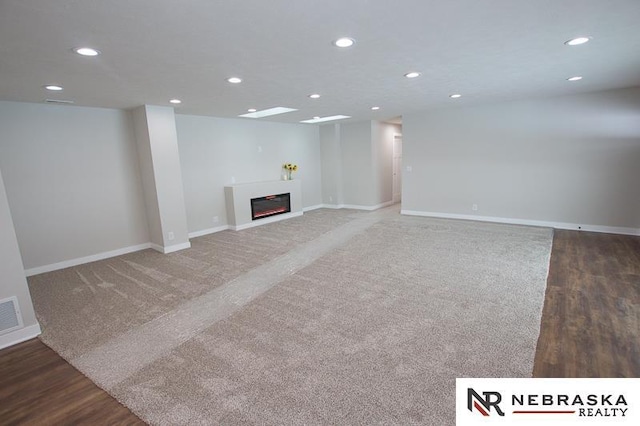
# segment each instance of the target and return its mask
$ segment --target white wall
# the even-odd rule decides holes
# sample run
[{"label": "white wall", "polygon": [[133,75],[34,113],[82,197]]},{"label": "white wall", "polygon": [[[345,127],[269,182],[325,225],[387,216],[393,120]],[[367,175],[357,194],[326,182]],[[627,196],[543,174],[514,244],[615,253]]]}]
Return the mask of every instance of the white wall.
[{"label": "white wall", "polygon": [[334,205],[339,205],[344,204],[343,188],[341,144],[340,129],[340,124],[328,124],[319,127],[321,155],[322,183],[322,200],[323,204]]},{"label": "white wall", "polygon": [[144,105],[135,109],[132,113],[138,150],[138,154],[147,211],[147,216],[152,247],[157,250],[166,253],[190,247],[184,198],[181,167],[177,142],[177,135],[174,111],[172,107]]},{"label": "white wall", "polygon": [[374,188],[375,204],[381,204],[392,201],[393,196],[393,150],[394,136],[402,133],[399,125],[372,121],[372,135],[373,165],[374,179],[373,177]]},{"label": "white wall", "polygon": [[137,149],[138,163],[143,191],[143,195],[146,209],[146,215],[149,238],[150,242],[157,246],[164,246],[164,239],[161,222],[159,205],[158,204],[158,192],[156,187],[149,129],[145,105],[132,109],[131,114],[133,122],[133,126]]},{"label": "white wall", "polygon": [[[403,116],[403,210],[425,212],[545,221],[605,227],[616,227],[631,230],[640,228],[640,88],[594,93],[409,114]],[[472,204],[478,204],[478,211],[472,211]],[[406,166],[412,166],[412,172],[406,172]]]},{"label": "white wall", "polygon": [[[319,126],[268,122],[249,119],[229,119],[183,115],[176,115],[176,123],[189,231],[197,232],[227,224],[224,193],[224,186],[233,183],[244,183],[281,179],[281,164],[288,162],[297,164],[300,170],[294,174],[294,179],[302,179],[302,201],[304,207],[314,206],[322,203]],[[218,217],[218,222],[214,222],[214,217]]]},{"label": "white wall", "polygon": [[0,102],[0,168],[3,173],[7,194],[25,268],[32,268],[149,242],[140,176],[130,114],[120,110],[8,102]]},{"label": "white wall", "polygon": [[0,349],[15,343],[34,337],[40,333],[39,326],[36,319],[25,276],[22,262],[6,195],[4,183],[0,172],[0,292],[0,300],[12,297],[17,298],[22,321],[24,328],[0,335]]},{"label": "white wall", "polygon": [[361,121],[363,122],[328,124],[320,127],[320,137],[322,160],[322,179],[323,203],[330,205],[369,208],[374,208],[392,201],[393,157],[393,137],[400,132],[400,126],[376,121]]},{"label": "white wall", "polygon": [[377,204],[374,192],[373,178],[374,174],[372,144],[371,121],[362,121],[364,122],[344,123],[340,124],[343,186],[344,196],[344,203],[349,205],[370,206]]}]

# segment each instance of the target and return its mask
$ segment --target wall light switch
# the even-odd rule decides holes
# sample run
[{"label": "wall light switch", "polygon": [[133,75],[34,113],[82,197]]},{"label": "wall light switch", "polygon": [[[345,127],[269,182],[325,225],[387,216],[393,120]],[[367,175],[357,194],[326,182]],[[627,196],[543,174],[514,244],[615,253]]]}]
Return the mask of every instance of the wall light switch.
[{"label": "wall light switch", "polygon": [[214,216],[212,219],[213,224],[214,223],[218,223],[219,222],[219,218],[218,216]]},{"label": "wall light switch", "polygon": [[231,182],[232,184],[236,183],[236,181],[235,177],[232,176],[231,178]]},{"label": "wall light switch", "polygon": [[412,166],[406,166],[406,171],[408,172],[412,172]]},{"label": "wall light switch", "polygon": [[168,240],[171,241],[175,239],[175,237],[174,232],[168,232]]},{"label": "wall light switch", "polygon": [[263,151],[262,146],[258,146],[258,152],[262,152]]}]

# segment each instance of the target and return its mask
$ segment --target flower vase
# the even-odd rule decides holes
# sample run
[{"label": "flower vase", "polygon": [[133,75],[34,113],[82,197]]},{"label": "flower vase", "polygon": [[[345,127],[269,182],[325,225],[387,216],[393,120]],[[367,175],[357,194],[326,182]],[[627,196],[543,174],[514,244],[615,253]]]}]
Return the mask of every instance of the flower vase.
[{"label": "flower vase", "polygon": [[292,180],[292,171],[287,171],[287,180]]}]

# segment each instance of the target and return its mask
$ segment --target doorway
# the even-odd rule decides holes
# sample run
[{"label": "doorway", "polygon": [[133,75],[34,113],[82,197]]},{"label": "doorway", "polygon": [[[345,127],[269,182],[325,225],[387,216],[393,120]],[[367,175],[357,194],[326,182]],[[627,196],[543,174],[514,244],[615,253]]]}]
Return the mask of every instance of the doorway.
[{"label": "doorway", "polygon": [[393,142],[393,182],[392,199],[395,204],[401,201],[402,185],[402,134],[395,134]]}]

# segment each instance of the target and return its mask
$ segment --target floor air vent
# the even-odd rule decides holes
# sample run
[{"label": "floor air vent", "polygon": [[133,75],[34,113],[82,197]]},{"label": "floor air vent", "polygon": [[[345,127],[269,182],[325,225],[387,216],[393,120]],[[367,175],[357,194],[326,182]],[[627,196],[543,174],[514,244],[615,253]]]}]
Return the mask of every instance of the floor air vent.
[{"label": "floor air vent", "polygon": [[11,297],[9,298],[0,300],[0,335],[10,332],[17,329],[22,328],[22,322],[18,302],[16,297]]}]

